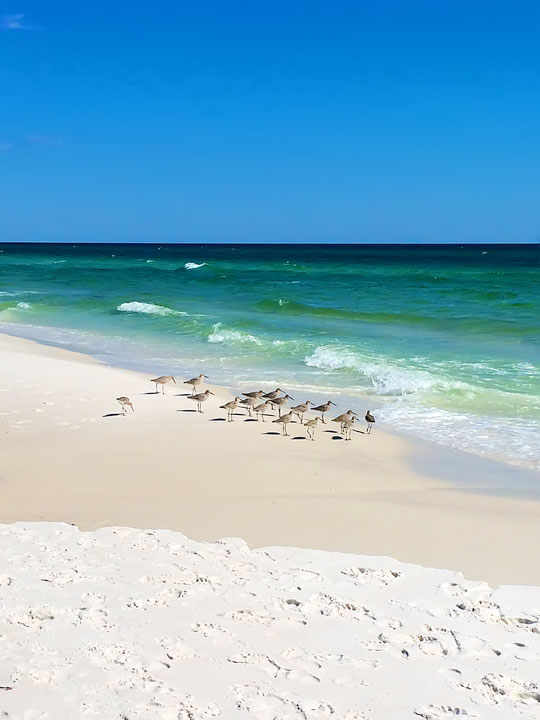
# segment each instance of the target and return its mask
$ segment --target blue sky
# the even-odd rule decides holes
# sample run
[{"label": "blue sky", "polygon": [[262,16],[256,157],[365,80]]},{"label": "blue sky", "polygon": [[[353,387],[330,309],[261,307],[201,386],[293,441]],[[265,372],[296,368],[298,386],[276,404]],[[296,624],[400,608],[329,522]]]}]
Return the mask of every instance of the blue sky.
[{"label": "blue sky", "polygon": [[423,1],[207,0],[165,2],[0,0],[0,240],[66,241],[251,242],[539,242],[540,227],[540,3],[536,1],[428,0]]}]

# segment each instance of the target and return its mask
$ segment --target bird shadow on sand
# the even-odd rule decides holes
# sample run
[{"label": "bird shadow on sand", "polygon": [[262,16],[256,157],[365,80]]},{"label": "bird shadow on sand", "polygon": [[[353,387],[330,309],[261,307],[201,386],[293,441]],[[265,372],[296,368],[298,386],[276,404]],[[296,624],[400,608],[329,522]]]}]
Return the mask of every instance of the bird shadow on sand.
[{"label": "bird shadow on sand", "polygon": [[155,395],[164,394],[157,391],[147,391],[149,392],[144,392],[140,394],[143,395]]},{"label": "bird shadow on sand", "polygon": [[191,395],[191,393],[176,393],[175,396],[178,397],[190,397]]},{"label": "bird shadow on sand", "polygon": [[189,413],[197,413],[198,411],[194,409],[180,409],[176,411],[178,412]]},{"label": "bird shadow on sand", "polygon": [[332,440],[344,440],[344,438],[342,436],[338,435],[333,435]]},{"label": "bird shadow on sand", "polygon": [[116,417],[125,415],[123,414],[125,413],[118,412],[114,412],[116,413],[108,413],[102,416],[104,418]]},{"label": "bird shadow on sand", "polygon": [[220,417],[216,417],[209,420],[212,422],[226,422],[226,418]]},{"label": "bird shadow on sand", "polygon": [[283,433],[273,431],[269,431],[264,433],[265,435],[274,436],[278,436],[282,434]]},{"label": "bird shadow on sand", "polygon": [[306,440],[307,438],[303,436],[294,436],[290,439],[295,440]]},{"label": "bird shadow on sand", "polygon": [[245,419],[244,422],[258,422],[257,419],[253,418],[249,418],[249,417]]}]

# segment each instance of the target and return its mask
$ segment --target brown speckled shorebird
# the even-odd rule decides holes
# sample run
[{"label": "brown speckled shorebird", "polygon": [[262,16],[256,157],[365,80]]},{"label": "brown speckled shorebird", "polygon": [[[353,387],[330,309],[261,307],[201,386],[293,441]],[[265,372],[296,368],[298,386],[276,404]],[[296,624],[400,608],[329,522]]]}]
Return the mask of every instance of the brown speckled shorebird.
[{"label": "brown speckled shorebird", "polygon": [[242,398],[237,396],[233,400],[226,403],[219,408],[227,410],[227,421],[232,423],[233,419],[234,410],[237,410],[238,405]]},{"label": "brown speckled shorebird", "polygon": [[246,392],[242,393],[243,396],[252,398],[259,399],[264,395],[264,390],[258,390],[260,391],[256,391]]},{"label": "brown speckled shorebird", "polygon": [[279,413],[279,417],[281,417],[281,408],[285,406],[287,404],[288,400],[295,400],[289,395],[287,394],[281,397],[275,398],[270,401],[273,406],[277,406],[278,408]]},{"label": "brown speckled shorebird", "polygon": [[263,397],[266,399],[272,400],[278,397],[280,393],[285,392],[279,388],[277,388],[275,390],[264,394]]},{"label": "brown speckled shorebird", "polygon": [[320,422],[321,418],[317,417],[316,418],[306,421],[305,426],[308,436],[312,441],[314,440],[315,430],[317,426],[318,422]]},{"label": "brown speckled shorebird", "polygon": [[160,376],[151,380],[155,385],[155,392],[157,393],[159,392],[158,387],[161,386],[162,388],[162,394],[164,394],[164,389],[165,385],[171,381],[176,384],[176,380],[174,376]]},{"label": "brown speckled shorebird", "polygon": [[356,417],[357,413],[356,413],[351,410],[349,410],[345,413],[340,415],[333,419],[333,422],[339,422],[340,424],[340,431],[343,432],[343,423],[348,422],[352,417]]},{"label": "brown speckled shorebird", "polygon": [[184,384],[188,384],[192,386],[192,395],[195,395],[195,391],[197,387],[198,386],[203,383],[204,379],[208,377],[203,373],[202,373],[198,376],[190,379],[186,381],[184,381]]},{"label": "brown speckled shorebird", "polygon": [[369,409],[365,415],[365,419],[367,423],[367,427],[366,434],[371,434],[372,429],[372,425],[376,422],[375,418],[371,413]]},{"label": "brown speckled shorebird", "polygon": [[309,410],[309,406],[313,403],[307,399],[305,402],[296,406],[291,407],[291,411],[298,415],[301,420],[301,424],[304,424],[304,414]]},{"label": "brown speckled shorebird", "polygon": [[321,419],[324,424],[325,422],[324,417],[325,413],[329,411],[331,407],[332,406],[336,406],[336,404],[332,401],[330,400],[325,403],[318,406],[312,408],[312,410],[317,412],[321,412]]},{"label": "brown speckled shorebird", "polygon": [[125,396],[121,396],[121,397],[116,398],[117,401],[120,405],[122,409],[122,413],[125,415],[127,411],[127,406],[128,408],[129,406],[134,413],[134,408],[132,403],[130,399],[129,398]]},{"label": "brown speckled shorebird", "polygon": [[197,402],[197,408],[198,412],[202,413],[202,406],[201,408],[202,403],[208,400],[210,395],[214,395],[213,391],[207,390],[202,393],[197,394],[189,396],[188,399]]},{"label": "brown speckled shorebird", "polygon": [[259,416],[262,416],[262,421],[265,422],[264,415],[270,410],[271,406],[270,402],[268,402],[268,401],[254,407],[254,412],[255,412],[257,416],[257,420],[259,420]]},{"label": "brown speckled shorebird", "polygon": [[283,415],[272,421],[274,423],[282,423],[282,432],[283,436],[288,436],[287,427],[288,423],[292,421],[294,414],[291,412]]},{"label": "brown speckled shorebird", "polygon": [[249,416],[252,416],[252,410],[255,405],[259,404],[259,398],[247,397],[240,401],[240,405],[244,406],[248,411]]}]

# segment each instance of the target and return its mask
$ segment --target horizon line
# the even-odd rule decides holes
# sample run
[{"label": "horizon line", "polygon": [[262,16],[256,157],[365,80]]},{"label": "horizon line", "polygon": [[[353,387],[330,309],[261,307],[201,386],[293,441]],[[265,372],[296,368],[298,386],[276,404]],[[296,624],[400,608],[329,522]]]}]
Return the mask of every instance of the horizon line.
[{"label": "horizon line", "polygon": [[299,246],[322,245],[345,246],[458,246],[493,245],[506,246],[540,246],[540,240],[519,242],[505,241],[479,241],[431,242],[427,241],[363,242],[318,241],[310,242],[280,241],[270,242],[242,241],[208,241],[204,242],[198,241],[114,241],[105,240],[99,241],[56,241],[24,240],[0,241],[0,245],[70,245],[74,247],[82,245],[146,245],[169,246],[192,245],[201,246],[212,245],[231,246],[235,245],[252,246],[288,246],[292,245]]}]

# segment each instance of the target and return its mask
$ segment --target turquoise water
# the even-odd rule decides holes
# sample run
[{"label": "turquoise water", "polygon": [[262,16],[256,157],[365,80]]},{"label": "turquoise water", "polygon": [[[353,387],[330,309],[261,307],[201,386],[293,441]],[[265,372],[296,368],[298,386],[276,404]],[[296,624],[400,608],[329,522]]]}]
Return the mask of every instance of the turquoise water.
[{"label": "turquoise water", "polygon": [[302,401],[309,393],[358,398],[359,409],[369,408],[390,426],[434,441],[523,466],[540,468],[540,246],[411,246],[33,245],[0,244],[0,330],[92,353],[106,361],[155,373],[187,374],[205,371],[216,383],[299,387]]}]

